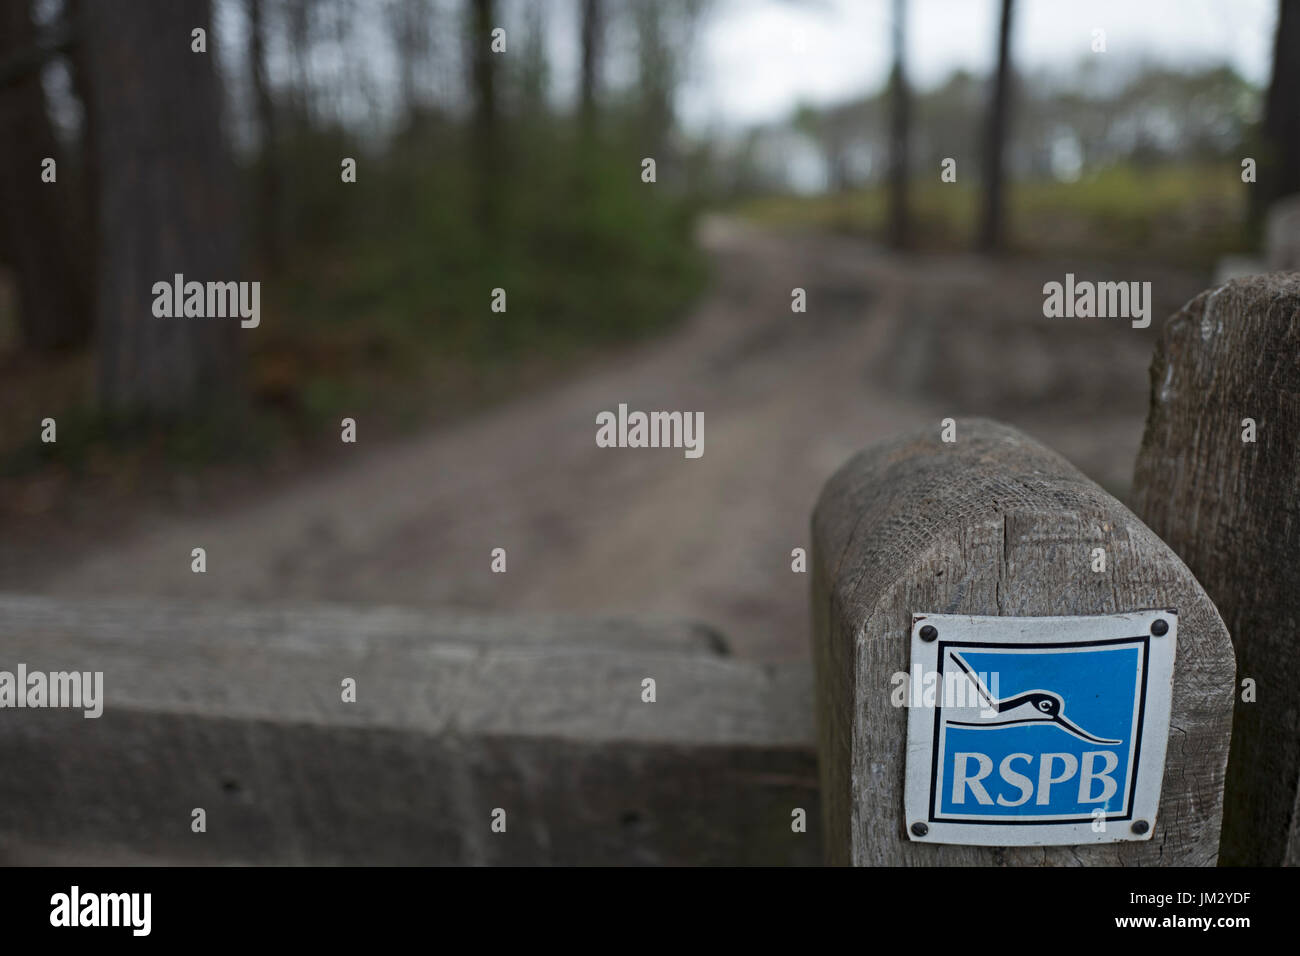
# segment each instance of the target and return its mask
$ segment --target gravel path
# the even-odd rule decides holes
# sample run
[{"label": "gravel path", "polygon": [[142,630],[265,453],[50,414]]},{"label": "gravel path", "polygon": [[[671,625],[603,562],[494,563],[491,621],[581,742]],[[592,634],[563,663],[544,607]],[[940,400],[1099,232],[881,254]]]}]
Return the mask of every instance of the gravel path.
[{"label": "gravel path", "polygon": [[[791,572],[791,548],[807,547],[809,516],[821,483],[856,449],[900,430],[951,415],[995,413],[1048,441],[1113,490],[1123,492],[1142,428],[1151,337],[1118,325],[1043,326],[1040,284],[1060,271],[1045,263],[991,266],[968,256],[903,261],[845,237],[768,235],[726,219],[709,219],[700,232],[716,263],[715,284],[689,321],[672,335],[563,385],[399,445],[367,450],[363,421],[355,461],[220,512],[148,517],[123,541],[107,543],[41,581],[36,591],[455,606],[485,609],[635,613],[698,618],[720,629],[737,654],[773,660],[807,655],[807,575]],[[698,411],[704,414],[704,455],[694,460],[673,449],[603,449],[595,446],[596,414],[622,404],[632,409]],[[1168,282],[1163,314],[1197,290],[1197,280],[1182,275]],[[190,572],[190,550],[201,545],[207,552],[207,574]],[[808,292],[807,314],[790,312],[791,288]],[[491,573],[490,552],[507,550],[507,573]]]}]

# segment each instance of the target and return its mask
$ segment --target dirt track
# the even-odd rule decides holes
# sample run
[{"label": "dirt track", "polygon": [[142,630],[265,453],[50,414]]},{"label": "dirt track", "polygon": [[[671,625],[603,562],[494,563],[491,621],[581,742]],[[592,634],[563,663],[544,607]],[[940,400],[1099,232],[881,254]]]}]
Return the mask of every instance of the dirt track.
[{"label": "dirt track", "polygon": [[[714,289],[678,333],[570,383],[398,446],[367,450],[362,421],[354,462],[232,510],[145,520],[133,535],[45,578],[36,589],[48,593],[115,593],[463,606],[499,610],[612,611],[701,618],[720,629],[737,653],[774,659],[807,654],[807,576],[790,572],[790,549],[807,546],[811,506],[824,479],[855,450],[901,429],[963,414],[992,414],[1044,438],[1113,491],[1124,492],[1145,415],[1146,361],[1160,320],[1200,287],[1197,277],[1117,274],[1116,279],[1156,278],[1156,322],[1144,333],[1121,321],[1055,324],[1041,317],[1041,284],[1068,268],[1040,262],[993,266],[970,256],[900,260],[843,237],[777,237],[714,218],[701,231],[717,265]],[[596,414],[623,403],[632,409],[704,412],[704,456],[693,461],[674,449],[602,449],[595,446]],[[808,290],[808,312],[792,315],[789,296],[796,285]],[[208,573],[190,572],[190,549],[207,549]],[[507,549],[508,573],[490,573],[490,551]]]}]

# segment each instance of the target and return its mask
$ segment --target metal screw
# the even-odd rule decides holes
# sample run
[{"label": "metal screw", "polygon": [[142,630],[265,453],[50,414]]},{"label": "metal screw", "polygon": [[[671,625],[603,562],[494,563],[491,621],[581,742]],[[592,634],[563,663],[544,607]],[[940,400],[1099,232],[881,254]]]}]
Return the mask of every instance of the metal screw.
[{"label": "metal screw", "polygon": [[911,832],[918,837],[925,837],[928,833],[928,827],[925,823],[917,822],[911,825]]},{"label": "metal screw", "polygon": [[1163,636],[1168,633],[1169,627],[1168,622],[1163,619],[1157,619],[1152,622],[1150,630],[1153,635],[1158,637]]},{"label": "metal screw", "polygon": [[1141,835],[1146,833],[1149,828],[1148,822],[1144,820],[1137,820],[1131,824],[1131,829],[1134,834]]},{"label": "metal screw", "polygon": [[919,630],[919,635],[922,640],[926,642],[931,642],[937,639],[938,633],[936,628],[931,625],[925,625]]}]

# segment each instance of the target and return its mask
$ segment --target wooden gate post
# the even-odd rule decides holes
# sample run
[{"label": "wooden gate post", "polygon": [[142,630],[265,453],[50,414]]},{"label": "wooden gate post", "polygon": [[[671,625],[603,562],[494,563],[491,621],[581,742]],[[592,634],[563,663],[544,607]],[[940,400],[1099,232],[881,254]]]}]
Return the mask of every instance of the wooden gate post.
[{"label": "wooden gate post", "polygon": [[1233,865],[1300,865],[1300,585],[1300,274],[1294,272],[1245,277],[1199,295],[1165,325],[1151,368],[1151,401],[1134,481],[1134,510],[1185,560],[1220,609],[1236,650],[1239,685],[1225,795],[1221,863]]},{"label": "wooden gate post", "polygon": [[[823,829],[829,863],[865,865],[1214,865],[1218,852],[1223,782],[1231,724],[1234,671],[1230,640],[1213,604],[1178,557],[1127,509],[1056,454],[1011,428],[984,420],[957,420],[954,443],[942,442],[939,424],[858,453],[827,482],[813,514],[813,617]],[[1150,839],[1068,846],[969,846],[912,839],[903,813],[908,711],[891,699],[895,675],[908,672],[914,613],[1025,617],[1115,614],[1145,609],[1176,609],[1178,630],[1167,751],[1158,811]],[[1097,571],[1097,549],[1105,549],[1105,570]]]}]

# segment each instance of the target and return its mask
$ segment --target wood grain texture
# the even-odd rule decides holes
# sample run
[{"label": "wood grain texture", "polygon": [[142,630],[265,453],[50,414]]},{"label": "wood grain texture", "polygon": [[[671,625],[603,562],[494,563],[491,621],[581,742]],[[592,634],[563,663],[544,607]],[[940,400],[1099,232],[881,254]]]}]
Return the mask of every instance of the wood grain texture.
[{"label": "wood grain texture", "polygon": [[[1295,644],[1300,631],[1300,273],[1280,273],[1233,280],[1192,300],[1166,324],[1151,367],[1151,401],[1134,480],[1134,510],[1182,557],[1214,600],[1228,626],[1237,656],[1239,677],[1257,681],[1257,703],[1237,702],[1226,789],[1221,862],[1228,864],[1300,864],[1300,821],[1296,804],[1300,782],[1300,653]],[[1244,418],[1256,420],[1256,443],[1242,442]]]},{"label": "wood grain texture", "polygon": [[[268,606],[118,599],[73,600],[0,594],[0,669],[103,671],[103,715],[87,720],[78,709],[0,710],[0,766],[17,769],[0,775],[0,864],[160,862],[302,864],[811,864],[820,860],[810,672],[796,665],[777,668],[720,654],[714,637],[690,622],[489,614],[330,606]],[[207,809],[209,830],[199,837],[188,830],[191,807]],[[508,834],[489,832],[490,811],[508,810]],[[343,677],[356,679],[356,703],[341,702]],[[642,678],[657,681],[657,702],[642,701]],[[790,827],[794,808],[807,810],[807,832]]]},{"label": "wood grain texture", "polygon": [[[958,420],[956,444],[940,442],[939,425],[868,449],[853,458],[827,482],[813,516],[813,607],[819,758],[828,862],[861,865],[1212,865],[1217,857],[1223,782],[1232,715],[1233,657],[1226,631],[1211,601],[1176,555],[1123,506],[1058,455],[1009,427],[982,420]],[[1076,847],[992,848],[912,843],[903,830],[906,710],[890,705],[891,675],[909,670],[911,614],[917,612],[1020,616],[1102,614],[1157,607],[1177,608],[1180,617],[1169,744],[1160,807],[1152,840]],[[1104,574],[1091,571],[1091,551],[1104,546],[1109,566]]]}]

